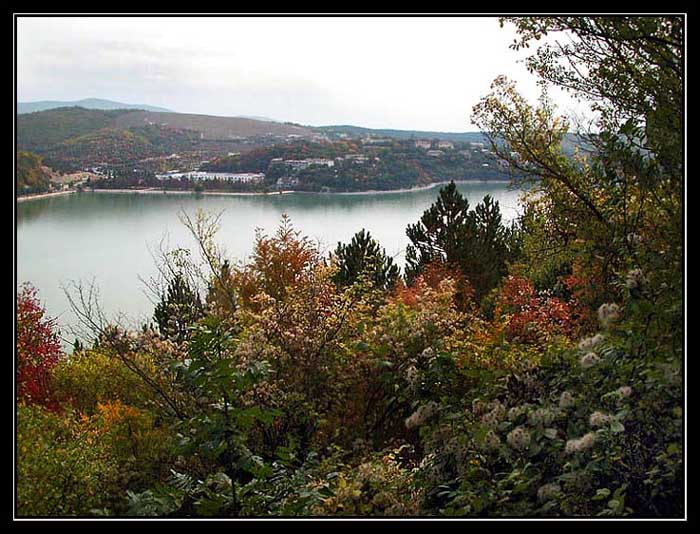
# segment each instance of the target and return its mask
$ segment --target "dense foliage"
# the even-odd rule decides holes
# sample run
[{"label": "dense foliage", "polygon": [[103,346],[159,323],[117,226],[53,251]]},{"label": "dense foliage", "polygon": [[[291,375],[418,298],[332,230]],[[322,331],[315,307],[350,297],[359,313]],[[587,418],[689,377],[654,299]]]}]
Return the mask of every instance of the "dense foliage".
[{"label": "dense foliage", "polygon": [[47,191],[50,187],[49,177],[42,167],[42,158],[34,153],[25,151],[18,151],[16,158],[16,188],[17,194],[41,193]]},{"label": "dense foliage", "polygon": [[533,179],[523,198],[525,213],[515,226],[503,225],[497,203],[485,198],[473,210],[451,183],[416,223],[408,226],[407,268],[403,279],[370,234],[362,231],[327,257],[285,217],[275,234],[257,233],[253,255],[244,263],[233,263],[216,244],[219,219],[202,214],[183,220],[196,239],[201,260],[181,251],[165,256],[154,323],[133,332],[92,319],[89,307],[77,311],[93,332],[90,348],[59,356],[52,328],[29,289],[18,294],[17,384],[35,384],[36,393],[18,395],[17,511],[21,515],[111,515],[189,517],[344,515],[508,517],[553,516],[618,517],[682,517],[684,513],[683,283],[682,152],[680,90],[683,82],[676,55],[682,40],[682,20],[674,18],[515,18],[519,48],[564,29],[574,37],[564,48],[539,48],[528,64],[536,75],[594,100],[601,119],[588,141],[595,150],[565,158],[560,145],[568,125],[545,98],[534,108],[503,77],[474,109],[474,118],[492,138],[492,149]]}]

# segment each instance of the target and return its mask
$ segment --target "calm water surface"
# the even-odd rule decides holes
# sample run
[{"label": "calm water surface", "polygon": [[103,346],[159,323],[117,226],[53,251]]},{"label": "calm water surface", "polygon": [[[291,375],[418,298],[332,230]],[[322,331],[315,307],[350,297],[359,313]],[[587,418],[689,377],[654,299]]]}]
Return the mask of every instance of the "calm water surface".
[{"label": "calm water surface", "polygon": [[[365,227],[402,266],[405,247],[408,241],[405,235],[405,226],[418,220],[424,210],[435,201],[439,190],[435,188],[413,192],[352,195],[314,194],[297,194],[254,196],[213,196],[100,193],[84,193],[34,200],[17,204],[17,284],[28,281],[38,288],[40,297],[50,315],[57,317],[60,325],[65,328],[75,322],[62,286],[78,281],[95,283],[99,291],[101,305],[109,317],[121,311],[137,322],[151,316],[153,307],[139,278],[147,279],[156,273],[151,253],[164,238],[170,247],[185,247],[194,250],[194,241],[177,216],[182,210],[193,216],[199,208],[212,213],[223,212],[218,240],[232,261],[244,260],[252,251],[256,227],[273,234],[283,213],[289,214],[294,226],[330,252],[339,241],[348,242],[354,233]],[[458,187],[474,207],[487,193],[500,202],[504,219],[510,220],[519,213],[518,191],[513,191],[504,183],[474,183],[458,183]]]}]

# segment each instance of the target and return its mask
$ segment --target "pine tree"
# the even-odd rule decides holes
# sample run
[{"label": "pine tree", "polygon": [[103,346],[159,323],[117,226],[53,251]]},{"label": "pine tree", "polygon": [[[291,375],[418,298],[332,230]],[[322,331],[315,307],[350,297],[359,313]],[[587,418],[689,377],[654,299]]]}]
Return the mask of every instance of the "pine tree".
[{"label": "pine tree", "polygon": [[189,336],[189,329],[197,320],[203,316],[204,308],[199,295],[190,285],[182,275],[177,273],[169,283],[165,294],[161,298],[154,311],[154,318],[162,336],[178,342],[186,340]]},{"label": "pine tree", "polygon": [[390,289],[394,287],[399,275],[399,268],[372,237],[368,231],[363,229],[355,234],[349,244],[343,244],[339,242],[335,252],[335,257],[338,263],[339,269],[334,278],[335,283],[344,286],[351,285],[363,274],[369,277],[375,287],[382,289]]},{"label": "pine tree", "polygon": [[504,226],[498,202],[488,195],[470,212],[468,201],[458,192],[455,183],[451,183],[440,191],[438,199],[422,216],[419,222],[408,227],[407,234],[411,242],[406,251],[406,278],[409,285],[431,263],[442,264],[459,270],[471,284],[478,300],[495,287],[507,271],[507,262],[515,258],[519,251],[517,226]]},{"label": "pine tree", "polygon": [[475,295],[479,298],[498,285],[499,281],[507,272],[507,261],[511,260],[517,251],[513,243],[514,233],[514,227],[505,227],[503,223],[498,201],[494,201],[488,194],[475,208],[473,212],[475,227],[475,232],[472,239],[467,239],[462,243],[460,260],[459,261],[462,271],[472,284],[475,290]]},{"label": "pine tree", "polygon": [[466,235],[475,234],[474,219],[469,213],[469,203],[458,191],[453,180],[449,185],[441,189],[437,201],[424,212],[419,222],[408,226],[406,233],[411,242],[407,247],[405,268],[407,281],[411,283],[421,272],[425,266],[433,262],[452,264],[458,263],[461,254],[462,244]]}]

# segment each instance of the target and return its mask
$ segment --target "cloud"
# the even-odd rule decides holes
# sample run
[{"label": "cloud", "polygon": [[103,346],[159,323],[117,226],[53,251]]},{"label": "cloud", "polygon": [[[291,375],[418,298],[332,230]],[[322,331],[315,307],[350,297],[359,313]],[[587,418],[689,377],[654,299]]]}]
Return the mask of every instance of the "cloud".
[{"label": "cloud", "polygon": [[512,30],[501,29],[494,18],[117,18],[40,17],[18,19],[18,99],[77,99],[91,96],[158,105],[184,112],[259,115],[308,124],[354,123],[364,126],[459,131],[474,129],[468,121],[469,111],[499,73],[520,81],[524,93],[533,99],[537,93],[535,82],[508,46],[512,39]]}]

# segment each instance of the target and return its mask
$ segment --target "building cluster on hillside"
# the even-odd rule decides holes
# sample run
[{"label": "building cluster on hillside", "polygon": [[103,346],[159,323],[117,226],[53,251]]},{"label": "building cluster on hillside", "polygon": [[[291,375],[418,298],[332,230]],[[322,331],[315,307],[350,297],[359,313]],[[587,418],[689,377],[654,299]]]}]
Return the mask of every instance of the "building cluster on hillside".
[{"label": "building cluster on hillside", "polygon": [[343,159],[346,161],[359,164],[367,163],[370,159],[366,156],[361,154],[347,154],[342,158],[337,158],[339,159]]},{"label": "building cluster on hillside", "polygon": [[[433,146],[433,141],[425,139],[419,139],[414,141],[414,146],[417,148],[421,148],[426,150],[430,150]],[[440,140],[436,142],[437,149],[446,150],[450,150],[454,149],[454,143],[450,141],[444,140]]]},{"label": "building cluster on hillside", "polygon": [[87,167],[82,170],[86,172],[103,177],[108,175],[109,173],[107,169],[105,169],[106,164],[102,164],[98,166]]},{"label": "building cluster on hillside", "polygon": [[303,170],[315,165],[318,166],[322,166],[333,167],[335,163],[333,160],[321,158],[309,158],[301,160],[285,160],[281,158],[275,158],[270,161],[270,166],[285,166],[295,170]]},{"label": "building cluster on hillside", "polygon": [[321,143],[328,143],[330,142],[330,138],[326,135],[320,134],[314,134],[310,137],[312,142]]},{"label": "building cluster on hillside", "polygon": [[428,150],[432,148],[432,141],[428,140],[415,140],[414,144],[416,148],[420,148]]},{"label": "building cluster on hillside", "polygon": [[299,179],[295,177],[285,176],[279,178],[276,183],[276,188],[280,189],[297,186],[299,183]]},{"label": "building cluster on hillside", "polygon": [[262,173],[233,173],[217,172],[191,171],[189,172],[172,172],[161,174],[156,174],[156,178],[161,181],[170,180],[177,180],[188,179],[191,181],[209,181],[218,180],[237,183],[254,183],[263,181],[266,176]]},{"label": "building cluster on hillside", "polygon": [[392,144],[392,138],[373,137],[369,136],[370,137],[365,137],[360,140],[363,145],[372,145],[387,146]]}]

